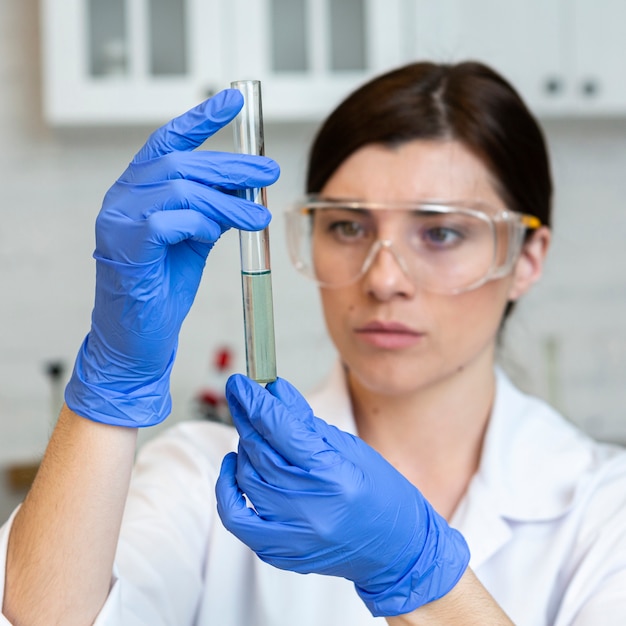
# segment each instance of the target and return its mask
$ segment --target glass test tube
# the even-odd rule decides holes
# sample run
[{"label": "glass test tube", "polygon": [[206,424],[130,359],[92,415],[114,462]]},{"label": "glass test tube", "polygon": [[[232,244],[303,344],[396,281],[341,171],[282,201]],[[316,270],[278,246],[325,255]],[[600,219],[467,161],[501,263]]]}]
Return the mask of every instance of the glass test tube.
[{"label": "glass test tube", "polygon": [[[276,363],[269,239],[269,229],[259,231],[239,231],[240,247],[247,374],[250,378],[260,383],[267,383],[276,379]],[[264,155],[264,138],[260,82],[253,80],[231,82],[231,88],[240,90],[244,97],[244,106],[234,121],[234,132],[235,148],[238,153]],[[241,196],[251,201],[267,206],[265,188],[247,189],[241,192]]]}]

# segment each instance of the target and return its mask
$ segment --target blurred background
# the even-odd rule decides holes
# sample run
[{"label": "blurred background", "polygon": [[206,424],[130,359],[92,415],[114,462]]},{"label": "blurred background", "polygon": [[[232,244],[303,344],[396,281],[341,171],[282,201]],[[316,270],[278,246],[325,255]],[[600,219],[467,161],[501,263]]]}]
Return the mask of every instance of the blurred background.
[{"label": "blurred background", "polygon": [[[352,89],[375,74],[415,59],[479,59],[501,71],[520,91],[542,123],[551,150],[555,188],[555,238],[544,279],[516,310],[503,338],[501,363],[521,387],[544,398],[598,439],[626,443],[626,2],[619,0],[231,0],[0,0],[0,427],[0,523],[23,497],[56,419],[76,351],[88,329],[94,289],[93,224],[103,196],[153,129],[238,79],[254,78],[262,80],[266,129],[266,152],[282,165],[282,179],[267,192],[275,216],[271,228],[278,373],[305,390],[320,382],[335,356],[326,336],[315,289],[289,266],[281,211],[302,192],[308,145],[324,115]],[[245,370],[238,239],[229,232],[212,252],[196,303],[184,326],[172,381],[174,411],[167,423],[204,416],[218,404],[226,375]],[[232,150],[232,130],[227,127],[206,143],[205,149]],[[160,430],[141,432],[144,440]]]}]

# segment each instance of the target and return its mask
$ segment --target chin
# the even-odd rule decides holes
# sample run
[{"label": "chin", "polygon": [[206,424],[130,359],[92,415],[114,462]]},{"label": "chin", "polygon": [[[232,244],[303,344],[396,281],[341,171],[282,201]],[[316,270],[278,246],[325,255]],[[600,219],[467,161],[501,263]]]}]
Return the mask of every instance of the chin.
[{"label": "chin", "polygon": [[387,359],[371,364],[365,364],[361,361],[358,366],[354,368],[347,364],[350,379],[359,386],[372,393],[383,396],[396,397],[414,394],[435,383],[439,378],[432,368],[416,366],[414,362],[410,365],[399,363],[391,363]]}]

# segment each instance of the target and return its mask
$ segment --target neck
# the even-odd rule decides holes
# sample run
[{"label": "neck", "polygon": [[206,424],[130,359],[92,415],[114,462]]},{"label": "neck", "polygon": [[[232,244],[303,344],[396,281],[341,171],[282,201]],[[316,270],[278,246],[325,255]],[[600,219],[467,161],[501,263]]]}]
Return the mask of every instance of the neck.
[{"label": "neck", "polygon": [[450,518],[478,467],[485,432],[491,411],[495,389],[492,355],[484,355],[477,361],[422,389],[400,396],[389,396],[369,390],[348,374],[349,384],[357,428],[360,437],[377,450],[415,485],[443,516]]}]

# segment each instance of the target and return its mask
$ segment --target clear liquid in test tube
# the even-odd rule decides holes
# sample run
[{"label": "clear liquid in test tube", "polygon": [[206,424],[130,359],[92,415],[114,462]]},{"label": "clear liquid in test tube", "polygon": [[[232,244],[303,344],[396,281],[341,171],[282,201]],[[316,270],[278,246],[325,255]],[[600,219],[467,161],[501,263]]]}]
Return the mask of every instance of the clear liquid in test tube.
[{"label": "clear liquid in test tube", "polygon": [[[276,379],[276,361],[269,237],[269,229],[259,231],[239,231],[246,358],[247,376],[260,383],[267,383]],[[253,80],[231,82],[231,88],[240,90],[245,98],[243,108],[233,122],[235,146],[237,152],[247,154],[264,155],[264,138],[260,82]],[[246,199],[267,206],[265,188],[244,190],[241,194]]]}]

